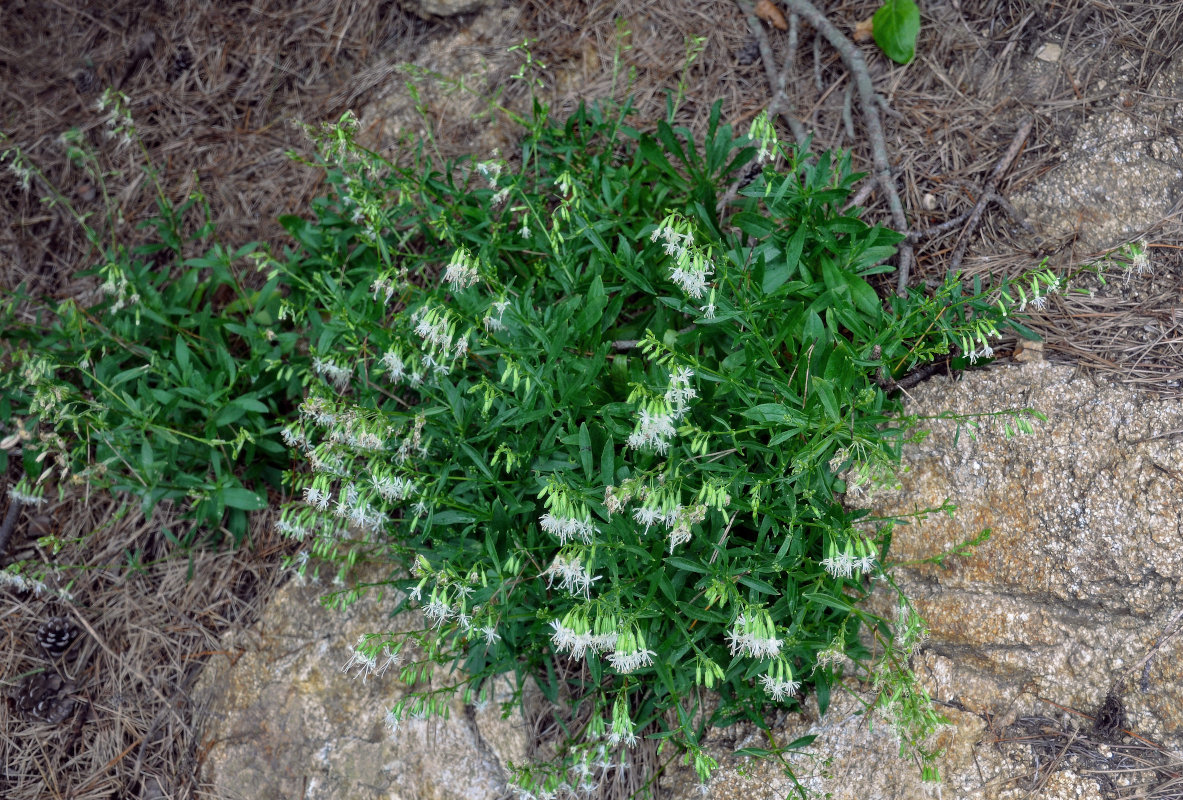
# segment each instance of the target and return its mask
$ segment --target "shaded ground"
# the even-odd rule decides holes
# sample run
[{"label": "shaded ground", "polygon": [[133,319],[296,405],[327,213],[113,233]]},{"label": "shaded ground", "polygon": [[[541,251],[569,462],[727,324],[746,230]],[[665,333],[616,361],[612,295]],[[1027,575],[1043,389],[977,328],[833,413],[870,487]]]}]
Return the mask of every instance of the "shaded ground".
[{"label": "shaded ground", "polygon": [[[101,153],[130,238],[154,202],[137,153],[101,138],[103,118],[93,104],[108,84],[127,92],[147,152],[178,200],[199,186],[210,198],[224,242],[283,241],[275,217],[300,211],[319,190],[319,175],[289,160],[284,152],[305,146],[294,120],[315,123],[370,106],[367,133],[380,149],[396,142],[395,129],[422,124],[409,110],[397,65],[410,60],[443,74],[468,74],[470,93],[424,78],[423,105],[444,155],[466,153],[492,129],[502,146],[512,147],[514,131],[501,115],[474,120],[471,100],[496,94],[508,106],[522,108],[527,92],[511,78],[521,61],[505,49],[530,37],[534,55],[548,66],[545,92],[560,117],[585,98],[633,94],[641,126],[664,115],[667,89],[686,84],[677,121],[701,132],[709,105],[721,99],[724,119],[743,129],[773,94],[755,39],[732,0],[655,0],[647,3],[565,0],[494,4],[494,13],[424,21],[395,2],[308,0],[238,3],[83,3],[76,0],[9,0],[0,11],[0,126],[85,213],[100,211],[98,195],[66,160],[58,135],[76,126]],[[190,562],[156,564],[128,574],[129,551],[145,564],[165,555],[159,520],[145,521],[108,500],[77,498],[22,517],[0,565],[30,557],[63,567],[75,605],[3,588],[4,682],[9,688],[48,663],[31,638],[49,615],[73,616],[92,628],[56,668],[73,681],[77,706],[62,723],[28,722],[8,708],[0,711],[0,795],[13,798],[188,797],[195,786],[200,742],[183,692],[204,659],[216,657],[218,631],[250,617],[279,577],[280,545],[268,542],[267,520],[260,517],[253,549],[237,554],[196,553]],[[1164,140],[1182,133],[1171,115],[1178,100],[1157,88],[1183,43],[1183,4],[1067,0],[1055,6],[1034,0],[927,2],[917,61],[901,68],[862,45],[876,88],[883,96],[888,152],[913,229],[930,229],[969,211],[1024,120],[1035,123],[1018,158],[997,187],[1004,198],[1029,190],[1054,168],[1087,118],[1118,111]],[[1139,232],[1153,243],[1154,273],[1055,302],[1041,321],[1047,351],[1170,396],[1183,393],[1183,330],[1180,210],[1177,203]],[[68,216],[39,202],[44,186],[24,193],[14,175],[0,174],[0,286],[7,292],[21,282],[51,302],[83,291],[75,272],[92,264],[86,240]],[[788,100],[818,147],[852,147],[857,168],[869,169],[870,156],[847,68],[834,50],[803,22],[790,32],[765,28],[776,71],[791,53]],[[963,267],[970,274],[1013,275],[1046,257],[1059,267],[1095,256],[1079,236],[1090,220],[1075,220],[1053,241],[1027,231],[994,204],[971,234]],[[964,232],[961,224],[918,242],[913,285],[942,277]],[[827,16],[845,32],[874,12],[876,1],[825,4]],[[55,555],[34,545],[49,530],[80,539]],[[877,190],[863,200],[873,221],[891,219]],[[690,37],[703,37],[701,54],[683,70]],[[1034,57],[1049,42],[1062,48],[1055,63]]]}]

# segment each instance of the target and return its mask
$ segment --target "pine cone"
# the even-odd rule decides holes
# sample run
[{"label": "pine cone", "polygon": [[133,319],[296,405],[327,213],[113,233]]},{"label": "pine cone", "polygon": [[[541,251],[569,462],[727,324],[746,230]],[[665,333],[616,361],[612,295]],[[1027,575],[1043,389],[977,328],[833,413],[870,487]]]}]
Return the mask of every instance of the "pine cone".
[{"label": "pine cone", "polygon": [[78,631],[68,619],[63,617],[52,617],[40,626],[37,633],[37,641],[51,658],[57,658],[64,654],[74,640],[78,635]]},{"label": "pine cone", "polygon": [[18,686],[12,697],[16,710],[27,719],[56,724],[62,722],[73,712],[76,702],[69,694],[74,688],[73,682],[65,681],[57,674],[37,673],[26,677]]},{"label": "pine cone", "polygon": [[74,74],[73,79],[75,87],[79,94],[87,95],[94,92],[100,82],[95,72],[92,68],[87,67],[79,70]]},{"label": "pine cone", "polygon": [[194,58],[192,53],[187,47],[182,45],[178,49],[166,73],[166,78],[169,83],[173,83],[194,65]]}]

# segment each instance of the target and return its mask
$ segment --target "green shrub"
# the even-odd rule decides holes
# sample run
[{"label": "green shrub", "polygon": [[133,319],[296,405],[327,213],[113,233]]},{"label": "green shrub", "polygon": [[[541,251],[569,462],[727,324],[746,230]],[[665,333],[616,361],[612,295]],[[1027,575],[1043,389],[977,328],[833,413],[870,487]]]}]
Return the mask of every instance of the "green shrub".
[{"label": "green shrub", "polygon": [[[422,608],[427,627],[406,637],[378,633],[359,645],[353,664],[365,673],[403,662],[407,681],[425,676],[433,664],[462,666],[467,674],[456,686],[412,695],[390,710],[392,727],[404,716],[446,712],[447,691],[472,693],[494,674],[534,675],[548,698],[583,707],[582,721],[553,765],[517,765],[520,790],[547,793],[644,734],[682,745],[705,780],[714,764],[696,745],[707,727],[747,719],[761,725],[769,705],[792,705],[812,690],[824,710],[843,656],[866,662],[860,623],[887,637],[889,624],[857,606],[884,563],[887,540],[842,500],[857,486],[889,480],[918,420],[901,416],[893,381],[940,355],[988,359],[988,339],[1008,324],[1013,287],[964,293],[957,275],[932,294],[882,300],[867,280],[885,267],[900,236],[842,209],[855,179],[848,156],[810,155],[778,142],[763,116],[744,137],[722,124],[715,104],[704,144],[663,121],[651,134],[630,126],[628,105],[583,107],[562,125],[552,125],[539,105],[517,160],[435,164],[421,149],[402,167],[356,145],[351,116],[317,134],[333,194],[314,205],[315,218],[281,220],[304,249],[276,269],[293,288],[285,312],[308,334],[318,375],[285,436],[311,467],[291,476],[302,501],[285,507],[280,530],[305,540],[312,555],[346,564],[366,559],[390,564],[401,608]],[[893,700],[899,724],[913,726],[919,756],[929,760],[922,734],[939,720],[920,693]],[[715,209],[724,189],[756,162],[764,164],[721,215]],[[1052,275],[1024,277],[1023,297],[1041,297],[1055,286]]]},{"label": "green shrub", "polygon": [[[84,480],[96,486],[134,493],[148,511],[162,500],[178,500],[190,515],[209,526],[225,525],[238,539],[246,533],[247,511],[267,507],[268,486],[278,488],[288,459],[277,420],[290,415],[301,397],[307,363],[296,351],[298,332],[282,332],[276,324],[281,295],[278,277],[253,290],[245,278],[264,250],[255,242],[231,250],[217,240],[206,200],[198,194],[176,207],[158,190],[156,215],[138,225],[150,232],[147,243],[129,248],[119,234],[123,212],[107,194],[105,177],[95,155],[76,130],[62,137],[68,157],[100,187],[107,206],[106,234],[81,217],[14,147],[2,155],[22,171],[26,184],[35,173],[50,190],[49,204],[64,204],[80,223],[100,257],[96,266],[80,276],[96,275],[102,285],[93,303],[57,302],[31,297],[19,287],[0,310],[4,372],[0,380],[0,417],[13,421],[23,430],[25,487],[50,478]],[[130,145],[138,142],[124,97],[109,91],[103,101],[112,110],[108,128]],[[0,451],[0,470],[7,467],[7,451]]]}]

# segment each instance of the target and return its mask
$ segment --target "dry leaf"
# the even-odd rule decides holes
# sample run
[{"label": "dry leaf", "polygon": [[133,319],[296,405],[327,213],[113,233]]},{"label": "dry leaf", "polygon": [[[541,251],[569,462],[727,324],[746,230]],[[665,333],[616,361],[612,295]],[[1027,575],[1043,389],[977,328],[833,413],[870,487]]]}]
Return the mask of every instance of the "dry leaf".
[{"label": "dry leaf", "polygon": [[782,31],[788,29],[787,21],[783,13],[775,3],[770,0],[757,0],[754,9],[756,16]]},{"label": "dry leaf", "polygon": [[854,27],[853,34],[853,40],[856,42],[865,42],[873,39],[873,17],[869,17],[864,20],[857,22]]}]

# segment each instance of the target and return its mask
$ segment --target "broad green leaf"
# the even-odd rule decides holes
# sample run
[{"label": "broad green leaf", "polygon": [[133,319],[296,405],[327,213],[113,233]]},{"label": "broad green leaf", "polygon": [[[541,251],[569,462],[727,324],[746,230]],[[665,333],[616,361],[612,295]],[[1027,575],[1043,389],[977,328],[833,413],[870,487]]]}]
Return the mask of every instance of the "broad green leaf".
[{"label": "broad green leaf", "polygon": [[240,487],[224,488],[221,493],[224,502],[227,507],[250,511],[263,509],[266,505],[265,496],[245,488]]},{"label": "broad green leaf", "polygon": [[920,17],[918,8],[913,0],[888,0],[872,17],[873,38],[882,51],[897,64],[908,64],[914,57],[916,44],[920,27]]}]

